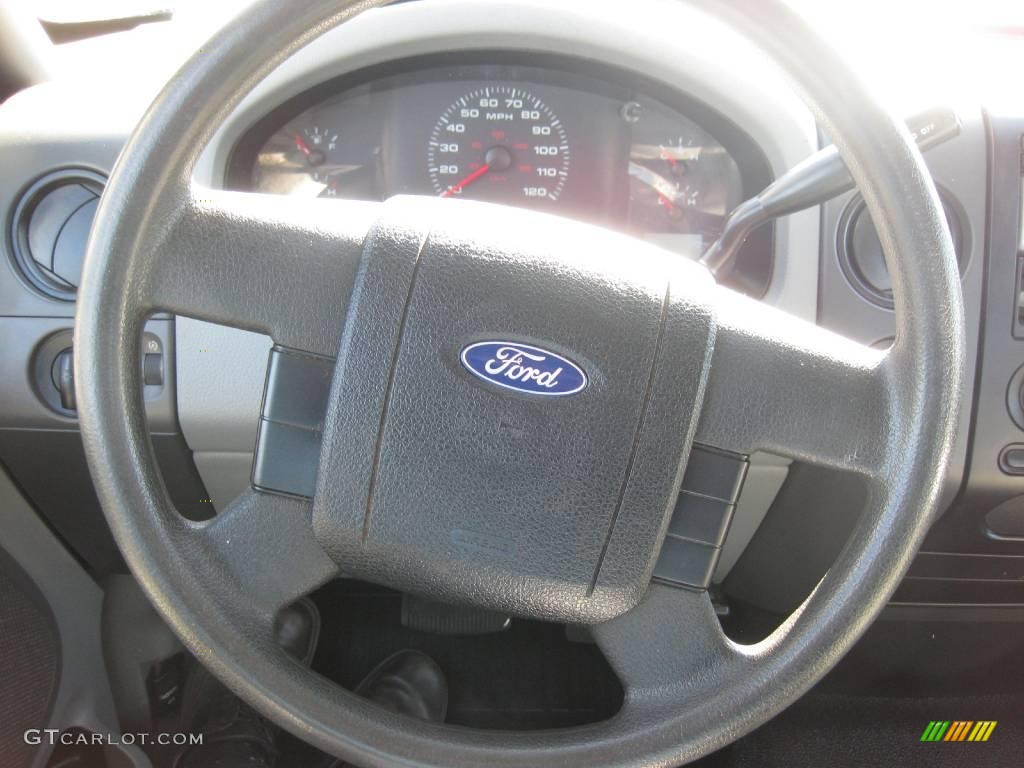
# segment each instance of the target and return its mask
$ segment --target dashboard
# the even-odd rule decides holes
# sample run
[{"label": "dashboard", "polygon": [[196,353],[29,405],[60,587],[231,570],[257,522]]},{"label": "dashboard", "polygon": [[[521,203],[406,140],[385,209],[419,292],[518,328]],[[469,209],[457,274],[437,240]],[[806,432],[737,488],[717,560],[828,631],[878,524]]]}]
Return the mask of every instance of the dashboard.
[{"label": "dashboard", "polygon": [[[481,199],[564,215],[652,240],[685,258],[699,254],[720,230],[724,214],[820,147],[822,129],[785,81],[740,39],[726,35],[681,3],[655,1],[658,17],[633,4],[507,0],[421,0],[373,10],[308,44],[259,83],[204,148],[194,183],[258,194],[378,200],[405,194]],[[0,251],[0,483],[6,514],[23,507],[56,554],[34,554],[33,568],[48,578],[55,605],[74,605],[66,634],[67,611],[56,613],[67,638],[90,626],[95,637],[67,645],[62,663],[69,671],[50,721],[56,728],[78,723],[81,695],[74,695],[72,673],[102,658],[99,634],[101,598],[91,577],[71,578],[69,568],[87,569],[97,581],[125,570],[92,488],[74,409],[64,408],[58,392],[74,325],[78,261],[61,259],[66,243],[84,243],[87,213],[147,106],[168,74],[144,38],[137,51],[109,58],[110,72],[62,78],[27,89],[0,104],[0,203],[5,225]],[[974,66],[961,136],[925,156],[944,201],[957,214],[968,338],[965,403],[939,519],[890,609],[896,615],[978,620],[1024,612],[1024,154],[1024,101],[995,106],[980,101],[981,83],[998,80],[984,56],[934,57],[914,75],[949,64],[960,72]],[[203,520],[249,485],[271,340],[264,336],[179,316],[157,315],[146,324],[146,357],[160,375],[144,391],[147,420],[168,491],[185,516]],[[803,495],[809,476],[785,458],[754,453],[714,577],[738,601],[786,614],[814,587],[856,516],[859,491],[828,475]],[[852,192],[756,230],[739,255],[729,286],[865,344],[888,345],[894,330],[894,309],[851,277],[849,251],[864,202]],[[63,201],[68,207],[63,219],[40,215],[18,227],[20,212]],[[35,263],[14,253],[21,240],[34,247],[43,229],[51,234]],[[18,552],[17,526],[10,526],[5,548]],[[32,279],[47,268],[63,281]]]},{"label": "dashboard", "polygon": [[[755,52],[676,3],[659,4],[663,23],[640,28],[636,9],[597,3],[542,3],[525,0],[425,0],[374,10],[312,42],[272,72],[234,109],[203,150],[194,183],[258,194],[379,200],[405,194],[481,199],[565,215],[652,240],[685,258],[695,256],[717,235],[725,213],[819,148],[822,134],[811,113]],[[15,219],[56,174],[73,213],[93,204],[92,184],[102,184],[165,73],[144,88],[110,88],[59,80],[29,89],[0,104],[0,205],[8,221],[0,274],[0,460],[48,520],[98,573],[116,570],[119,558],[93,496],[73,413],[56,401],[57,358],[69,345],[75,307],[73,285],[62,294],[42,290],[13,252]],[[959,220],[969,344],[965,398],[979,405],[965,410],[945,493],[950,511],[936,527],[924,559],[946,574],[946,561],[1000,564],[1021,554],[1024,531],[996,530],[986,516],[1012,501],[1011,518],[1021,520],[1024,473],[1001,462],[1005,448],[1024,445],[1018,393],[1023,376],[1024,332],[1012,322],[1023,278],[1020,153],[1024,108],[1010,105],[1001,113],[970,100],[960,111],[962,135],[925,156],[944,200]],[[157,316],[147,325],[166,378],[145,392],[156,449],[181,469],[167,485],[198,517],[224,505],[249,483],[270,339],[184,317]],[[850,278],[850,222],[861,222],[863,203],[853,191],[815,209],[788,216],[754,232],[739,257],[729,285],[865,344],[886,345],[894,332],[893,309]],[[735,564],[754,555],[749,547],[791,470],[785,457],[754,455],[715,579],[736,578]],[[809,530],[799,563],[820,547],[824,525]],[[953,602],[945,595],[912,593],[904,603]],[[1018,579],[1000,601],[1024,604]],[[913,589],[949,586],[924,573]],[[763,579],[749,587],[751,603],[769,586]],[[66,236],[80,230],[70,224],[52,229]],[[42,250],[56,256],[59,237]]]},{"label": "dashboard", "polygon": [[[524,64],[521,57],[493,53],[485,57],[466,55],[407,60],[399,67],[373,68],[315,87],[273,110],[240,138],[229,159],[226,182],[233,189],[279,195],[377,200],[404,194],[467,198],[528,208],[568,216],[650,239],[684,256],[696,259],[719,235],[728,212],[772,180],[766,159],[753,141],[729,121],[705,105],[658,85],[608,69],[601,77],[574,71],[572,62],[556,57]],[[750,243],[733,280],[736,287],[757,295],[764,293],[771,270],[771,231]]]}]

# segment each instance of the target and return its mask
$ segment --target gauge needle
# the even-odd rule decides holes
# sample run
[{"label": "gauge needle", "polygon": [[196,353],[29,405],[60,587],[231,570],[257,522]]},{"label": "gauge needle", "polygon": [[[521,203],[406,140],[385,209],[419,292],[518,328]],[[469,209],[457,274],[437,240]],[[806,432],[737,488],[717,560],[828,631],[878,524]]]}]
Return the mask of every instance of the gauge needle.
[{"label": "gauge needle", "polygon": [[296,148],[305,154],[305,155],[310,156],[312,152],[311,148],[307,144],[300,134],[294,134],[294,141]]},{"label": "gauge needle", "polygon": [[674,204],[679,198],[678,186],[652,170],[638,163],[630,161],[628,167],[629,175],[650,187],[662,197]]},{"label": "gauge needle", "polygon": [[659,202],[661,205],[671,212],[675,212],[677,209],[676,205],[667,197],[659,192],[655,194],[657,194]]},{"label": "gauge needle", "polygon": [[490,170],[491,166],[489,163],[485,163],[477,169],[455,184],[447,188],[440,196],[443,197],[449,197],[485,174]]}]

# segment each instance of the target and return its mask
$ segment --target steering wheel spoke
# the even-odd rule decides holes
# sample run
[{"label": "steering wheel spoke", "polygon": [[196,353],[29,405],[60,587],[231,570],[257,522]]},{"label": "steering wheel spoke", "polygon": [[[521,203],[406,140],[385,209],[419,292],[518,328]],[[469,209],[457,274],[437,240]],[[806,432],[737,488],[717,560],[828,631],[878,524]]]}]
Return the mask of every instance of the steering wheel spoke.
[{"label": "steering wheel spoke", "polygon": [[625,694],[624,713],[632,715],[639,710],[654,708],[685,696],[686,686],[703,684],[711,673],[721,674],[722,669],[740,657],[736,648],[723,633],[709,596],[706,592],[652,584],[643,600],[629,612],[593,628],[594,638],[623,685]]},{"label": "steering wheel spoke", "polygon": [[216,577],[226,579],[234,593],[243,592],[250,596],[250,606],[256,610],[258,620],[271,621],[281,608],[303,596],[337,575],[337,566],[316,541],[310,524],[312,503],[308,500],[263,493],[250,489],[244,492],[208,523],[190,530],[191,535],[198,537],[202,560],[216,569]]},{"label": "steering wheel spoke", "polygon": [[714,304],[719,324],[702,413],[695,441],[744,455],[761,450],[812,463],[874,475],[879,469],[878,438],[891,430],[890,396],[885,353],[859,344],[772,307],[724,289],[718,289]]},{"label": "steering wheel spoke", "polygon": [[320,354],[334,355],[367,233],[381,206],[375,203],[283,197],[192,187],[177,212],[173,214],[155,251],[151,255],[153,270],[145,289],[151,308],[268,334],[279,344]]}]

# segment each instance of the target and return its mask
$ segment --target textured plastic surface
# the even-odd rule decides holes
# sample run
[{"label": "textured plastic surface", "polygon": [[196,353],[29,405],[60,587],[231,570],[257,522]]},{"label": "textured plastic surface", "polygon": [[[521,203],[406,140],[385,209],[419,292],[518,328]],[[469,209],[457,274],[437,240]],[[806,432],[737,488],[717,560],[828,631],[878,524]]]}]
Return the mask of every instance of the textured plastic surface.
[{"label": "textured plastic surface", "polygon": [[[536,218],[472,203],[443,201],[431,207],[429,230],[405,225],[401,201],[371,236],[341,349],[330,402],[313,520],[318,539],[348,573],[403,589],[522,615],[591,623],[625,612],[644,593],[660,530],[671,506],[703,385],[713,328],[699,295],[710,279],[700,268],[631,243],[632,259],[616,258],[625,241],[591,228]],[[530,342],[580,363],[590,384],[573,397],[555,398],[519,393],[481,381],[460,365],[459,352],[478,338]],[[499,247],[490,237],[499,227],[506,232]]]},{"label": "textured plastic surface", "polygon": [[446,635],[472,635],[492,633],[507,630],[511,623],[511,618],[506,614],[463,606],[447,604],[425,599],[408,593],[403,593],[401,604],[401,626],[417,631]]}]

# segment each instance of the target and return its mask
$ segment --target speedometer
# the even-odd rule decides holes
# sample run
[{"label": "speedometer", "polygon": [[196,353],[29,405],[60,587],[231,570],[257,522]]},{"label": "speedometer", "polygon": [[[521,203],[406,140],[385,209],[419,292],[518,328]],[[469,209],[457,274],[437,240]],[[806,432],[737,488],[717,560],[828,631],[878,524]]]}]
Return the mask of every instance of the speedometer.
[{"label": "speedometer", "polygon": [[430,136],[427,155],[429,177],[435,193],[443,197],[462,196],[480,200],[518,205],[557,201],[566,183],[570,161],[570,145],[564,126],[552,110],[539,99],[524,89],[512,86],[492,86],[477,89],[461,97],[443,111]]}]

